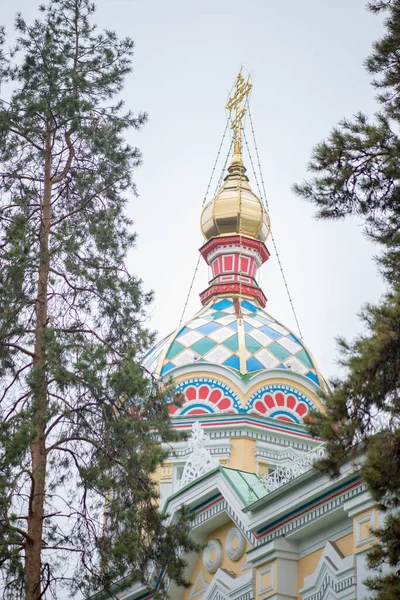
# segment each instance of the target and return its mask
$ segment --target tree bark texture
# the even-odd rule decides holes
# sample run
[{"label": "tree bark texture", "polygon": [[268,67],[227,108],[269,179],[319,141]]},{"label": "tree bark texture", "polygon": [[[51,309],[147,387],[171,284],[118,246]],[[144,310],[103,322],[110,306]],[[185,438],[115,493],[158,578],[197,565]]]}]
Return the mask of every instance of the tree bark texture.
[{"label": "tree bark texture", "polygon": [[31,457],[31,483],[28,518],[28,536],[26,542],[26,600],[40,600],[42,593],[41,573],[42,569],[41,553],[42,547],[46,473],[46,444],[45,433],[48,404],[46,369],[46,343],[43,335],[48,323],[48,290],[50,259],[51,195],[52,191],[51,170],[51,144],[52,138],[50,122],[47,122],[44,161],[44,168],[45,174],[43,195],[41,199],[41,209],[39,263],[36,305],[36,326],[33,368],[34,378],[32,399],[34,434],[30,447]]}]

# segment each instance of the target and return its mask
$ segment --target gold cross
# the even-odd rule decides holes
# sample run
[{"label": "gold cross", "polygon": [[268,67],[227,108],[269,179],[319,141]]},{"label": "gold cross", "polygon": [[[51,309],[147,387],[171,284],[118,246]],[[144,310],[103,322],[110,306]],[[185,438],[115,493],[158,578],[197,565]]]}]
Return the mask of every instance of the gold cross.
[{"label": "gold cross", "polygon": [[230,127],[234,132],[234,154],[241,154],[241,149],[242,145],[241,142],[242,120],[246,112],[246,108],[243,107],[243,102],[250,92],[252,86],[249,82],[249,80],[245,81],[240,71],[235,83],[235,89],[233,94],[228,101],[226,107],[230,112],[235,111],[235,116]]}]

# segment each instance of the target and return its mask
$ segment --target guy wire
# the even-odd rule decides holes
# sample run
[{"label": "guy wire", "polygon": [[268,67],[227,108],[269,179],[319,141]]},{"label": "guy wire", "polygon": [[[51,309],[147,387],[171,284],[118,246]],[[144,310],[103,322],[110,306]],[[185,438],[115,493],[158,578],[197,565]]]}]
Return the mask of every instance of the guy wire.
[{"label": "guy wire", "polygon": [[[265,189],[265,186],[262,171],[259,156],[251,114],[249,103],[247,101],[247,106],[249,118],[253,139],[260,176],[263,193],[261,191],[257,176],[255,170],[254,165],[245,134],[243,130],[243,135],[256,183],[258,192],[268,211],[269,211],[269,206]],[[297,316],[284,271],[273,233],[271,228],[270,234],[275,253],[286,290],[292,311],[301,340],[303,338],[301,330]]]},{"label": "guy wire", "polygon": [[[201,207],[204,207],[207,199],[211,184],[220,155],[224,141],[230,122],[230,116],[228,115],[225,128],[217,154],[212,170],[210,178],[207,187],[206,192],[203,199]],[[178,327],[180,328],[183,320],[190,297],[197,273],[201,257],[201,254],[199,254],[186,299]],[[221,176],[219,180],[221,182],[223,175],[224,171],[229,155],[230,149],[229,149],[227,158],[224,164]],[[219,188],[217,187],[216,192]],[[232,144],[231,141],[230,148]]]}]

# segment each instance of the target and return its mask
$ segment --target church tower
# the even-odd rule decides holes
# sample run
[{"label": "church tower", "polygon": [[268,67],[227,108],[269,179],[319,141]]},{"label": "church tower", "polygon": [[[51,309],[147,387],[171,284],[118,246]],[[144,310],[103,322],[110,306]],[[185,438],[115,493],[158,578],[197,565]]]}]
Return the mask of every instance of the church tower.
[{"label": "church tower", "polygon": [[[322,441],[311,438],[305,425],[310,410],[324,410],[320,393],[327,388],[317,364],[302,339],[268,312],[266,296],[257,282],[257,273],[270,256],[267,245],[271,227],[267,208],[252,189],[242,157],[242,130],[247,98],[251,86],[240,73],[227,107],[231,111],[234,146],[228,169],[220,189],[202,211],[200,221],[204,242],[199,252],[211,270],[209,285],[200,295],[202,308],[155,346],[144,359],[144,366],[152,376],[162,381],[172,380],[182,399],[181,406],[169,405],[173,426],[187,434],[188,439],[175,444],[159,473],[161,505],[171,519],[183,504],[194,510],[193,536],[205,546],[201,554],[188,557],[187,577],[193,585],[187,590],[170,586],[170,597],[179,600],[251,599],[308,600],[319,598],[352,599],[362,596],[362,575],[365,571],[365,549],[371,541],[371,529],[377,518],[373,505],[364,492],[363,484],[350,465],[336,482],[312,469],[313,462],[323,451]],[[129,598],[147,598],[139,588]]]},{"label": "church tower", "polygon": [[[251,87],[240,74],[228,106],[235,113],[233,121],[234,147],[229,166],[221,187],[215,196],[202,210],[200,224],[204,240],[199,252],[210,268],[211,276],[208,287],[200,294],[202,308],[157,345],[145,358],[144,366],[154,377],[166,380],[173,377],[177,390],[183,397],[182,407],[169,406],[175,427],[189,431],[194,423],[199,423],[210,439],[209,451],[222,465],[262,476],[272,472],[280,463],[280,449],[285,448],[285,456],[295,457],[299,451],[310,451],[318,443],[303,436],[304,421],[310,409],[322,409],[319,393],[325,384],[315,360],[301,339],[266,311],[267,298],[257,282],[258,271],[270,256],[266,244],[271,229],[269,215],[262,201],[252,190],[242,156],[242,119],[245,112],[244,102]],[[163,499],[182,485],[181,477],[184,473],[185,453],[171,457],[170,477],[161,479],[161,494]],[[268,438],[267,430],[284,437]]]}]

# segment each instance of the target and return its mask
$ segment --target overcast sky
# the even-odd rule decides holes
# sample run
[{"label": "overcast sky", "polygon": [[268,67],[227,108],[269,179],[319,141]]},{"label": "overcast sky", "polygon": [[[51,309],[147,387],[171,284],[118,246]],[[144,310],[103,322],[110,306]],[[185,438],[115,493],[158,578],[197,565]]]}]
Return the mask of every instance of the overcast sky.
[{"label": "overcast sky", "polygon": [[[377,300],[384,290],[372,258],[377,250],[363,237],[361,224],[355,221],[331,223],[314,221],[314,208],[292,194],[291,186],[304,178],[312,147],[326,136],[337,121],[361,110],[371,115],[376,109],[373,89],[362,65],[371,48],[371,43],[382,34],[382,20],[364,10],[364,0],[249,0],[245,2],[237,0],[99,0],[96,19],[99,26],[114,29],[122,36],[131,36],[136,44],[133,73],[128,79],[124,93],[127,106],[136,112],[148,111],[150,119],[145,128],[129,139],[143,151],[143,165],[135,174],[140,196],[130,202],[129,211],[139,235],[137,248],[128,259],[129,270],[143,278],[145,289],[156,291],[149,324],[163,336],[178,326],[202,241],[199,225],[201,206],[225,124],[225,101],[242,64],[251,73],[253,86],[251,107],[270,207],[272,226],[305,340],[324,374],[329,377],[338,372],[335,336],[351,338],[362,329],[356,314],[364,302]],[[295,331],[295,324],[270,240],[266,242],[272,256],[262,269],[261,284],[268,299],[267,311]],[[2,5],[0,21],[11,31],[15,12],[20,10],[29,21],[36,15],[36,1],[16,0]],[[186,318],[201,308],[198,295],[207,285],[207,267],[202,261],[189,303]]]}]

